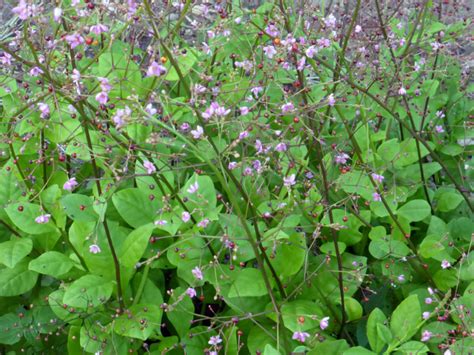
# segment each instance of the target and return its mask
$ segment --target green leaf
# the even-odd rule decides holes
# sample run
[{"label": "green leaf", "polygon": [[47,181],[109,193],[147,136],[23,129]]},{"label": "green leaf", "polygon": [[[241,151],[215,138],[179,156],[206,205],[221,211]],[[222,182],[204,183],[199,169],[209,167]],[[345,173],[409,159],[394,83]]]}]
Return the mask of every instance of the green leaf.
[{"label": "green leaf", "polygon": [[368,318],[367,325],[367,336],[369,343],[371,347],[376,353],[380,353],[386,343],[378,334],[377,325],[383,325],[387,319],[385,315],[379,308],[375,308],[370,314]]},{"label": "green leaf", "polygon": [[403,342],[409,339],[417,332],[417,328],[422,319],[421,318],[421,310],[419,301],[418,296],[414,294],[409,296],[405,300],[400,303],[393,313],[390,322],[390,328],[395,338],[399,341]]},{"label": "green leaf", "polygon": [[281,355],[281,353],[271,345],[269,344],[267,344],[264,349],[263,355]]},{"label": "green leaf", "polygon": [[376,328],[378,337],[383,340],[384,344],[388,344],[392,341],[393,337],[392,333],[388,327],[383,324],[377,324]]},{"label": "green leaf", "polygon": [[113,330],[118,334],[123,336],[145,340],[149,338],[154,333],[159,331],[161,324],[162,311],[159,306],[152,304],[139,304],[129,308],[129,312],[120,316],[120,317],[116,319],[113,325]]},{"label": "green leaf", "polygon": [[260,270],[252,268],[245,268],[239,272],[237,278],[232,285],[229,291],[228,297],[254,297],[263,296],[267,295],[267,291],[263,277]]},{"label": "green leaf", "polygon": [[54,251],[51,251],[44,253],[37,258],[33,260],[29,263],[29,270],[31,270],[39,273],[57,277],[66,273],[71,270],[74,265],[73,261],[65,255],[61,253]]},{"label": "green leaf", "polygon": [[[191,69],[194,64],[196,63],[197,59],[193,52],[191,50],[187,50],[186,54],[181,54],[174,59],[176,60],[181,73],[185,77]],[[168,81],[177,81],[180,79],[177,71],[173,66],[169,66],[169,70],[164,79]]]},{"label": "green leaf", "polygon": [[176,305],[172,309],[166,312],[167,317],[173,325],[177,332],[180,337],[181,338],[185,337],[191,327],[191,323],[194,317],[194,305],[190,297],[185,294],[185,290],[182,288],[174,289],[173,294],[167,304]]},{"label": "green leaf", "polygon": [[356,346],[358,347],[353,347],[345,351],[344,351],[343,355],[376,355],[376,353],[364,348],[360,346]]},{"label": "green leaf", "polygon": [[84,222],[93,222],[97,221],[99,216],[95,211],[93,205],[93,201],[94,201],[92,197],[74,193],[64,196],[61,200],[61,204],[64,208],[67,214],[72,220]]},{"label": "green leaf", "polygon": [[131,232],[127,237],[121,246],[119,254],[119,259],[121,264],[127,267],[133,268],[143,255],[148,245],[151,234],[154,228],[154,224],[146,224]]},{"label": "green leaf", "polygon": [[431,212],[430,205],[424,200],[412,200],[405,204],[396,211],[397,215],[401,216],[407,219],[408,221],[413,222],[421,221],[427,217],[430,216]]},{"label": "green leaf", "polygon": [[33,247],[33,243],[31,239],[25,238],[16,239],[2,243],[0,245],[0,263],[10,268],[13,268],[20,261],[26,256],[30,253]]},{"label": "green leaf", "polygon": [[435,196],[435,200],[437,201],[437,210],[441,212],[448,212],[457,208],[459,205],[464,199],[461,194],[456,191],[456,192],[452,191],[454,192],[443,192]]},{"label": "green leaf", "polygon": [[369,251],[371,255],[378,259],[383,259],[389,256],[402,257],[407,256],[411,251],[406,244],[402,242],[397,240],[392,240],[378,239],[376,240],[372,240],[369,245]]},{"label": "green leaf", "polygon": [[343,353],[350,348],[346,340],[342,339],[333,341],[329,339],[327,339],[324,341],[316,344],[314,348],[309,353],[308,351],[307,355],[332,354],[341,354]]},{"label": "green leaf", "polygon": [[410,341],[395,349],[405,354],[409,355],[414,354],[423,354],[428,353],[429,349],[424,343],[417,341]]},{"label": "green leaf", "polygon": [[143,192],[140,189],[134,188],[122,190],[113,195],[112,198],[113,203],[120,215],[130,226],[137,228],[145,224],[152,223],[155,221],[160,205],[156,197],[152,200]]},{"label": "green leaf", "polygon": [[361,304],[355,299],[351,297],[345,297],[345,307],[348,318],[349,321],[353,321],[361,318],[363,314],[363,309]]},{"label": "green leaf", "polygon": [[38,274],[35,272],[28,270],[29,259],[26,258],[21,261],[15,265],[13,269],[8,268],[0,269],[0,296],[4,297],[8,297],[20,295],[27,292],[32,289],[35,285],[37,280]]},{"label": "green leaf", "polygon": [[12,345],[20,341],[22,338],[17,335],[22,333],[22,330],[18,329],[18,324],[19,318],[17,314],[9,313],[0,316],[0,344]]},{"label": "green leaf", "polygon": [[9,205],[6,209],[8,216],[17,227],[21,230],[27,233],[32,234],[43,234],[57,231],[51,219],[48,223],[42,224],[36,223],[35,220],[38,216],[45,214],[45,212],[41,210],[39,205],[28,203],[16,203]]},{"label": "green leaf", "polygon": [[64,303],[71,307],[83,308],[85,309],[90,306],[95,307],[107,301],[112,296],[113,284],[102,277],[94,275],[85,275],[72,283],[66,290],[63,300]]},{"label": "green leaf", "polygon": [[[319,320],[323,318],[324,314],[322,308],[315,302],[310,301],[306,300],[296,300],[284,304],[281,308],[283,322],[286,328],[293,332],[298,331],[305,331],[318,328],[319,326]],[[303,316],[305,320],[304,323],[300,323],[298,319]]]}]

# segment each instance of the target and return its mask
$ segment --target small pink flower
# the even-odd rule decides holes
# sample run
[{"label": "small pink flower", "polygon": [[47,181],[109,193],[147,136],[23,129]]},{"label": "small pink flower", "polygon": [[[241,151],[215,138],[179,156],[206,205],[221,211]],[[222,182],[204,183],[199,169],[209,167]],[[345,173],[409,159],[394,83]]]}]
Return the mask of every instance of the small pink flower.
[{"label": "small pink flower", "polygon": [[75,177],[73,177],[66,181],[63,186],[63,189],[67,191],[72,191],[78,184]]},{"label": "small pink flower", "polygon": [[53,11],[53,18],[55,22],[60,22],[62,15],[62,9],[60,8],[55,8]]},{"label": "small pink flower", "polygon": [[80,35],[76,33],[73,34],[65,36],[65,39],[66,41],[71,47],[73,49],[82,44],[85,42],[84,38]]},{"label": "small pink flower", "polygon": [[336,25],[336,19],[333,14],[330,14],[328,17],[324,18],[323,19],[325,26],[329,28],[334,28]]},{"label": "small pink flower", "polygon": [[286,103],[281,106],[281,109],[283,113],[287,113],[292,112],[295,108],[293,104],[293,103],[289,102],[291,103]]},{"label": "small pink flower", "polygon": [[208,342],[209,345],[213,345],[215,346],[221,343],[222,341],[222,340],[219,335],[215,336],[211,336],[209,341]]},{"label": "small pink flower", "polygon": [[438,110],[436,113],[436,117],[439,118],[444,118],[445,116],[444,112],[442,110]]},{"label": "small pink flower", "polygon": [[50,115],[50,109],[48,105],[44,103],[38,103],[38,107],[40,111],[41,112],[40,117],[44,119],[49,117]]},{"label": "small pink flower", "polygon": [[405,280],[405,276],[402,274],[400,274],[397,278],[399,282],[404,282]]},{"label": "small pink flower", "polygon": [[250,91],[256,96],[258,96],[262,91],[263,93],[263,88],[259,86],[255,87],[253,87]]},{"label": "small pink flower", "polygon": [[165,220],[158,220],[154,222],[154,225],[158,226],[162,226],[167,225],[168,222]]},{"label": "small pink flower", "polygon": [[100,104],[104,105],[108,102],[109,98],[107,92],[101,91],[103,92],[98,93],[95,98]]},{"label": "small pink flower", "polygon": [[40,76],[39,75],[44,73],[43,70],[38,67],[33,67],[29,72],[30,75],[34,77]]},{"label": "small pink flower", "polygon": [[421,339],[422,342],[426,342],[426,341],[430,340],[433,334],[433,333],[427,330],[423,331]]},{"label": "small pink flower", "polygon": [[163,66],[159,64],[155,61],[153,61],[150,65],[147,70],[147,76],[156,76],[158,77],[164,75],[167,71],[167,69]]},{"label": "small pink flower", "polygon": [[275,148],[276,151],[280,152],[284,152],[288,149],[286,143],[282,143],[284,142],[277,144]]},{"label": "small pink flower", "polygon": [[304,343],[305,341],[310,335],[309,333],[305,332],[304,332],[297,331],[293,333],[292,339],[295,340],[300,341],[298,342]]},{"label": "small pink flower", "polygon": [[195,130],[191,130],[191,135],[192,135],[194,139],[199,139],[203,136],[204,132],[203,128],[202,127],[198,125]]},{"label": "small pink flower", "polygon": [[332,107],[335,105],[336,101],[336,100],[333,94],[330,94],[328,97],[328,105]]},{"label": "small pink flower", "polygon": [[430,316],[430,312],[426,312],[428,311],[424,312],[423,311],[422,317],[424,320],[428,319]]},{"label": "small pink flower", "polygon": [[12,56],[9,54],[5,52],[0,56],[0,62],[4,65],[10,65],[12,64],[11,61]]},{"label": "small pink flower", "polygon": [[354,32],[356,33],[360,33],[362,31],[362,27],[360,25],[356,25],[355,28]]},{"label": "small pink flower", "polygon": [[191,216],[189,212],[185,211],[183,212],[182,213],[181,218],[184,223],[187,223],[191,218]]},{"label": "small pink flower", "polygon": [[443,126],[439,125],[436,125],[435,127],[435,131],[438,133],[443,133],[445,132]]},{"label": "small pink flower", "polygon": [[382,183],[384,179],[384,176],[383,175],[379,175],[375,173],[372,173],[371,175],[374,181],[379,182],[377,183]]},{"label": "small pink flower", "polygon": [[35,222],[39,224],[45,224],[49,222],[50,220],[51,215],[49,214],[43,214],[45,215],[41,215],[35,218]]},{"label": "small pink flower", "polygon": [[247,115],[250,112],[248,107],[244,106],[242,107],[240,107],[240,114],[243,116]]},{"label": "small pink flower", "polygon": [[398,94],[401,96],[402,96],[406,95],[407,92],[405,88],[403,86],[398,90]]},{"label": "small pink flower", "polygon": [[197,265],[196,267],[192,269],[192,273],[195,278],[199,280],[203,280],[203,275],[201,270]]},{"label": "small pink flower", "polygon": [[102,33],[108,32],[108,27],[102,24],[98,24],[90,27],[90,32],[96,35],[100,35]]},{"label": "small pink flower", "polygon": [[208,221],[210,220],[206,218],[204,219],[197,224],[198,227],[205,228],[207,227],[210,221]]},{"label": "small pink flower", "polygon": [[190,186],[187,190],[188,193],[193,194],[197,192],[199,188],[199,185],[197,181],[195,183],[190,185]]},{"label": "small pink flower", "polygon": [[191,298],[192,298],[196,297],[197,293],[195,289],[191,287],[189,287],[186,291],[185,293]]},{"label": "small pink flower", "polygon": [[81,74],[80,73],[77,69],[73,69],[71,76],[71,77],[73,81],[73,82],[77,83],[79,82],[81,78]]},{"label": "small pink flower", "polygon": [[351,157],[345,153],[341,153],[337,155],[336,154],[335,161],[338,164],[346,164],[347,160]]},{"label": "small pink flower", "polygon": [[295,177],[296,179],[296,175],[294,174],[291,175],[287,177],[284,177],[283,182],[284,180],[284,186],[289,187],[290,187],[296,184]]},{"label": "small pink flower", "polygon": [[373,201],[378,202],[382,201],[381,196],[379,193],[375,192],[372,194],[373,200]]},{"label": "small pink flower", "polygon": [[451,266],[450,262],[447,260],[442,260],[441,265],[442,268],[445,269],[450,268]]},{"label": "small pink flower", "polygon": [[329,321],[330,317],[324,317],[320,322],[320,326],[321,330],[322,330],[326,329],[329,325]]},{"label": "small pink flower", "polygon": [[228,165],[228,169],[231,170],[235,169],[237,166],[238,165],[237,162],[230,162]]},{"label": "small pink flower", "polygon": [[426,299],[425,297],[425,304],[432,304],[433,300],[431,297],[427,297]]},{"label": "small pink flower", "polygon": [[109,91],[113,88],[112,87],[108,79],[104,77],[99,77],[97,78],[100,84],[101,90],[104,92],[111,92]]},{"label": "small pink flower", "polygon": [[267,46],[262,48],[267,58],[272,59],[277,52],[274,46]]},{"label": "small pink flower", "polygon": [[156,168],[153,163],[149,161],[145,161],[143,164],[144,168],[147,170],[147,174],[152,174],[156,172]]},{"label": "small pink flower", "polygon": [[309,58],[313,58],[315,54],[316,55],[318,51],[318,50],[315,46],[311,46],[307,48],[305,54],[306,52],[306,54]]},{"label": "small pink flower", "polygon": [[93,254],[97,254],[101,252],[101,251],[100,247],[96,244],[93,244],[89,246],[89,252]]},{"label": "small pink flower", "polygon": [[12,12],[18,16],[21,20],[25,20],[29,17],[33,15],[33,13],[36,9],[34,5],[28,5],[28,3],[24,0],[20,0],[17,6],[12,9]]}]

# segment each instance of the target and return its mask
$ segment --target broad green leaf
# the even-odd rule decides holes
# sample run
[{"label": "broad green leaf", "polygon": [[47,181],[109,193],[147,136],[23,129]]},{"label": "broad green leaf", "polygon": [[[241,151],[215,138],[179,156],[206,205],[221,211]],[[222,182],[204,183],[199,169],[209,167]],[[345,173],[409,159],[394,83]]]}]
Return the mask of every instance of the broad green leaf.
[{"label": "broad green leaf", "polygon": [[[319,327],[319,322],[325,315],[320,305],[315,302],[304,300],[296,300],[284,304],[281,308],[283,322],[286,328],[293,332],[298,331],[305,331],[315,329]],[[304,317],[304,324],[299,321],[300,317]]]},{"label": "broad green leaf", "polygon": [[64,303],[71,307],[83,308],[85,309],[90,306],[95,307],[107,301],[111,297],[113,288],[112,282],[106,280],[102,277],[94,275],[85,275],[72,283],[66,290],[63,300]]},{"label": "broad green leaf", "polygon": [[386,343],[378,334],[377,325],[385,323],[387,319],[385,315],[379,308],[375,308],[370,314],[368,318],[367,325],[367,336],[369,343],[371,347],[376,353],[380,353]]},{"label": "broad green leaf", "polygon": [[405,341],[409,339],[417,332],[418,326],[421,322],[421,310],[419,301],[417,295],[411,295],[401,302],[395,310],[392,315],[390,322],[390,328],[393,334],[395,339],[399,341]]},{"label": "broad green leaf", "polygon": [[17,314],[12,313],[8,313],[0,316],[0,344],[12,345],[20,341],[22,338],[17,335],[21,334],[22,330],[18,329],[18,324],[19,318]]},{"label": "broad green leaf", "polygon": [[0,269],[0,297],[8,297],[20,295],[29,291],[35,286],[37,279],[38,275],[36,272],[28,270],[29,259],[25,258],[15,265],[13,269],[7,268]]},{"label": "broad green leaf", "polygon": [[189,332],[188,331],[191,326],[194,315],[194,305],[190,297],[185,294],[185,289],[181,288],[176,288],[178,289],[174,289],[173,294],[167,304],[176,305],[166,312],[167,317],[173,325],[177,332],[181,339]]},{"label": "broad green leaf", "polygon": [[307,353],[307,355],[332,354],[341,354],[343,353],[350,348],[346,340],[342,339],[333,341],[329,339],[327,339],[324,341],[316,344],[316,345],[312,350]]},{"label": "broad green leaf", "polygon": [[414,354],[426,354],[429,350],[429,348],[423,343],[419,341],[410,341],[395,349],[403,354],[411,355]]},{"label": "broad green leaf", "polygon": [[245,268],[239,272],[237,278],[231,287],[229,292],[228,297],[255,297],[267,295],[267,291],[263,277],[260,270],[252,268]]},{"label": "broad green leaf", "polygon": [[68,216],[73,220],[83,222],[93,222],[97,221],[99,216],[95,211],[93,205],[93,201],[94,201],[92,197],[74,193],[64,196],[61,200],[61,204],[64,208]]},{"label": "broad green leaf", "polygon": [[38,216],[46,214],[41,209],[39,205],[28,203],[24,203],[16,203],[9,205],[6,209],[8,216],[17,227],[21,230],[27,233],[32,234],[38,234],[53,233],[57,230],[51,219],[48,223],[41,224],[34,221]]},{"label": "broad green leaf", "polygon": [[143,192],[140,189],[134,188],[122,190],[113,195],[112,198],[113,203],[120,215],[130,226],[136,228],[149,223],[153,223],[158,216],[157,213],[160,207],[160,203],[156,197],[152,200]]},{"label": "broad green leaf", "polygon": [[424,200],[412,200],[402,206],[396,211],[397,215],[401,216],[411,222],[416,222],[421,221],[427,217],[430,216],[431,212],[430,205]]},{"label": "broad green leaf", "polygon": [[137,304],[137,305],[130,307],[128,312],[115,320],[113,324],[113,329],[115,333],[127,337],[135,338],[143,340],[147,340],[152,334],[160,331],[162,312],[161,308],[157,305],[153,304]]},{"label": "broad green leaf", "polygon": [[68,272],[74,266],[74,262],[64,254],[54,251],[50,251],[40,255],[39,257],[33,260],[29,264],[29,269],[36,272],[56,277],[60,276]]},{"label": "broad green leaf", "polygon": [[121,246],[119,254],[119,259],[121,264],[126,267],[133,268],[143,255],[149,243],[150,237],[152,232],[154,228],[154,224],[146,224],[136,229],[129,234]]},{"label": "broad green leaf", "polygon": [[345,308],[348,318],[349,321],[353,321],[361,318],[363,314],[363,309],[361,304],[355,299],[351,297],[345,297]]},{"label": "broad green leaf", "polygon": [[457,208],[459,205],[464,199],[461,194],[456,191],[457,192],[448,192],[448,191],[436,195],[435,198],[437,202],[437,210],[441,212],[448,212]]},{"label": "broad green leaf", "polygon": [[10,268],[13,268],[20,261],[26,256],[30,253],[33,247],[33,243],[31,239],[25,238],[15,239],[10,241],[4,242],[0,244],[0,263]]}]

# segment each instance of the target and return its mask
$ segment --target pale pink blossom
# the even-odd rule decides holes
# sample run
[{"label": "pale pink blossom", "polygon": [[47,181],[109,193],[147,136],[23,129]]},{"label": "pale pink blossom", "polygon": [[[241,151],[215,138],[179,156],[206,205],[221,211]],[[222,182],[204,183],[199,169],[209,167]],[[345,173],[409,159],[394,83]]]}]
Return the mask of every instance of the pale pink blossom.
[{"label": "pale pink blossom", "polygon": [[447,269],[451,267],[451,263],[447,260],[443,260],[442,259],[441,266],[443,269]]},{"label": "pale pink blossom", "polygon": [[30,75],[34,77],[40,76],[39,75],[44,73],[44,71],[38,67],[33,67],[29,72]]},{"label": "pale pink blossom", "polygon": [[322,330],[326,329],[329,325],[329,321],[330,317],[326,317],[322,318],[320,322],[320,326],[321,330]]},{"label": "pale pink blossom", "polygon": [[49,214],[43,214],[45,215],[41,215],[35,218],[35,222],[39,224],[45,224],[49,222],[50,220],[51,215]]},{"label": "pale pink blossom", "polygon": [[373,201],[378,202],[382,201],[381,196],[378,192],[374,192],[372,195],[373,199]]},{"label": "pale pink blossom", "polygon": [[72,49],[73,49],[82,44],[85,42],[84,38],[80,35],[76,33],[75,33],[65,36],[65,38],[66,42],[70,45]]},{"label": "pale pink blossom", "polygon": [[101,90],[104,92],[111,92],[109,91],[113,88],[112,87],[108,79],[104,77],[99,77],[97,78],[100,84]]},{"label": "pale pink blossom", "polygon": [[270,46],[263,47],[263,50],[268,59],[272,59],[277,52],[275,48],[275,47],[270,45]]},{"label": "pale pink blossom", "polygon": [[150,65],[147,70],[147,76],[156,76],[158,77],[164,75],[167,71],[167,70],[164,66],[159,64],[155,61],[153,61]]},{"label": "pale pink blossom", "polygon": [[62,9],[60,8],[55,8],[53,11],[53,18],[55,22],[60,22],[62,15]]},{"label": "pale pink blossom", "polygon": [[199,188],[199,185],[197,181],[194,182],[196,183],[191,184],[189,188],[187,190],[188,193],[193,194],[197,192]]},{"label": "pale pink blossom", "polygon": [[204,219],[197,224],[198,227],[205,228],[207,227],[210,221],[208,221],[210,220],[206,218]]},{"label": "pale pink blossom", "polygon": [[331,93],[328,97],[328,105],[332,107],[335,105],[336,101],[336,100],[333,94]]},{"label": "pale pink blossom", "polygon": [[98,93],[95,98],[100,104],[104,105],[108,102],[109,98],[107,92],[101,91],[103,92]]},{"label": "pale pink blossom", "polygon": [[189,212],[185,211],[183,213],[182,211],[181,220],[185,223],[187,223],[191,218],[191,216]]},{"label": "pale pink blossom", "polygon": [[318,50],[315,46],[311,46],[307,48],[305,54],[306,52],[306,54],[309,58],[313,58],[313,56],[317,54]]},{"label": "pale pink blossom", "polygon": [[77,185],[78,187],[78,182],[77,182],[75,177],[73,177],[69,179],[63,184],[63,189],[67,191],[72,191]]},{"label": "pale pink blossom", "polygon": [[12,56],[6,52],[4,52],[0,58],[0,62],[4,65],[10,65],[12,64],[11,61]]},{"label": "pale pink blossom", "polygon": [[298,342],[304,343],[305,341],[310,335],[309,333],[305,332],[304,332],[297,331],[293,333],[292,339],[295,340],[300,341]]},{"label": "pale pink blossom", "polygon": [[97,254],[101,252],[101,251],[100,247],[96,244],[93,244],[89,246],[89,252],[93,254]]},{"label": "pale pink blossom", "polygon": [[444,133],[444,129],[443,126],[439,125],[436,125],[435,127],[435,131],[438,133]]},{"label": "pale pink blossom", "polygon": [[403,86],[398,90],[398,94],[401,96],[407,95],[405,94],[407,93],[405,88]]},{"label": "pale pink blossom", "polygon": [[248,107],[244,106],[242,107],[240,107],[240,114],[243,116],[247,115],[249,112],[250,111]]},{"label": "pale pink blossom", "polygon": [[204,132],[203,128],[202,127],[198,125],[195,130],[191,130],[191,135],[192,135],[194,139],[199,139],[203,136]]},{"label": "pale pink blossom", "polygon": [[45,103],[39,103],[37,104],[40,111],[41,112],[40,117],[44,119],[49,117],[50,115],[50,110],[49,106]]},{"label": "pale pink blossom", "polygon": [[384,179],[384,177],[385,176],[381,175],[375,173],[372,173],[371,175],[374,181],[379,182],[377,183],[382,183]]},{"label": "pale pink blossom", "polygon": [[197,293],[195,289],[191,287],[187,288],[187,289],[185,293],[191,298],[192,298],[196,297]]},{"label": "pale pink blossom", "polygon": [[97,24],[90,27],[90,32],[96,35],[100,35],[102,33],[108,32],[108,27],[105,25],[101,24]]},{"label": "pale pink blossom", "polygon": [[286,143],[281,142],[276,145],[275,150],[279,152],[284,152],[287,150],[287,146]]},{"label": "pale pink blossom", "polygon": [[362,31],[362,27],[360,25],[356,25],[355,28],[354,32],[356,33],[360,33]]},{"label": "pale pink blossom", "polygon": [[295,182],[296,175],[294,174],[291,175],[283,178],[284,184],[284,186],[289,187],[290,187],[296,184],[296,180]]},{"label": "pale pink blossom", "polygon": [[295,107],[294,107],[293,103],[289,102],[290,103],[286,103],[281,106],[282,113],[288,113],[294,111]]},{"label": "pale pink blossom", "polygon": [[153,163],[149,161],[145,161],[143,164],[144,168],[147,170],[147,174],[152,174],[156,172],[156,168]]},{"label": "pale pink blossom", "polygon": [[213,345],[215,346],[221,343],[222,341],[222,340],[219,335],[215,336],[211,336],[209,341],[208,342],[209,345]]},{"label": "pale pink blossom", "polygon": [[433,335],[433,333],[427,330],[423,331],[421,339],[422,342],[426,342],[426,341],[430,340]]},{"label": "pale pink blossom", "polygon": [[192,269],[192,273],[195,278],[199,280],[203,280],[203,276],[202,271],[197,265],[196,267]]},{"label": "pale pink blossom", "polygon": [[346,164],[347,160],[351,157],[345,153],[341,153],[337,155],[336,154],[335,161],[338,164]]}]

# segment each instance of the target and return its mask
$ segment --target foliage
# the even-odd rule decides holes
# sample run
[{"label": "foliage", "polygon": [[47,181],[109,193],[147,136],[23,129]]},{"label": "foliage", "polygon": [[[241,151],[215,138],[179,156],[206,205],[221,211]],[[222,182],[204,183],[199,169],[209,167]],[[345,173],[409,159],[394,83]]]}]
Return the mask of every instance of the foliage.
[{"label": "foliage", "polygon": [[472,85],[455,51],[470,22],[446,19],[448,11],[440,2],[425,1],[398,13],[392,3],[354,1],[348,8],[276,0],[252,9],[236,1],[208,4],[185,2],[92,1],[64,0],[54,8],[21,0],[12,11],[20,20],[20,30],[0,40],[0,205],[0,352],[54,353],[251,354],[383,354],[468,353],[472,351],[473,268],[472,245],[472,133],[468,119],[472,116]]}]

